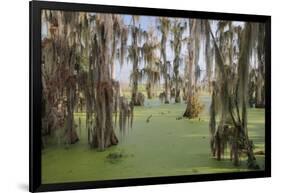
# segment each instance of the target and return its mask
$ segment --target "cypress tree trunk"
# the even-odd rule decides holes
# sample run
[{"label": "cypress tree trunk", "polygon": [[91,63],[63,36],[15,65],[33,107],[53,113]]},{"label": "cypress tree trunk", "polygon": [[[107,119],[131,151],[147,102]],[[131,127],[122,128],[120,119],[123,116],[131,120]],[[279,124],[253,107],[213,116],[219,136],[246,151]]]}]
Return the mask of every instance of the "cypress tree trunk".
[{"label": "cypress tree trunk", "polygon": [[138,101],[137,97],[138,87],[138,70],[136,66],[137,66],[137,63],[135,66],[135,63],[134,62],[133,69],[134,73],[133,77],[133,81],[132,94],[131,99],[134,105],[137,105],[138,104],[137,100]]},{"label": "cypress tree trunk", "polygon": [[114,89],[113,81],[111,78],[112,74],[111,63],[111,58],[110,47],[112,39],[112,29],[113,23],[112,18],[107,15],[101,14],[97,14],[97,25],[95,33],[95,38],[92,44],[92,49],[93,53],[91,57],[90,64],[92,66],[95,79],[93,81],[94,96],[93,96],[95,120],[95,124],[91,136],[91,146],[101,151],[105,150],[105,148],[109,147],[118,143],[117,137],[114,131],[113,117],[114,95]]},{"label": "cypress tree trunk", "polygon": [[[180,103],[181,99],[180,101],[180,91],[178,83],[178,81],[175,82],[175,86],[176,90],[175,88],[176,92],[175,103]],[[178,78],[178,77],[177,76],[177,78]]]},{"label": "cypress tree trunk", "polygon": [[133,45],[132,43],[133,49],[133,70],[132,85],[133,83],[132,92],[131,101],[132,101],[134,105],[138,105],[137,93],[138,91],[138,82],[139,78],[138,75],[139,71],[138,66],[138,43],[137,45],[138,39],[137,28],[135,26],[135,19],[133,16],[133,30],[132,37]]},{"label": "cypress tree trunk", "polygon": [[265,106],[264,101],[262,95],[263,91],[264,93],[262,82],[263,84],[263,80],[260,70],[258,70],[257,80],[256,89],[256,108],[264,108],[264,104]]},{"label": "cypress tree trunk", "polygon": [[169,104],[169,100],[168,95],[169,97],[169,91],[168,68],[168,64],[166,54],[166,48],[167,38],[170,26],[170,21],[166,18],[160,18],[160,30],[162,34],[161,41],[161,56],[163,60],[163,72],[162,70],[164,80],[165,98],[164,102],[165,104]]},{"label": "cypress tree trunk", "polygon": [[198,62],[196,56],[200,53],[196,53],[200,51],[199,50],[198,46],[198,37],[196,37],[196,28],[198,28],[198,21],[195,20],[197,19],[193,19],[191,24],[190,25],[190,34],[191,38],[188,43],[188,71],[187,75],[188,83],[186,91],[187,101],[186,109],[183,115],[184,117],[189,118],[194,118],[198,117],[199,114],[203,107],[202,106],[199,101],[198,96],[196,93],[196,87],[195,68]]},{"label": "cypress tree trunk", "polygon": [[213,82],[213,86],[211,102],[210,109],[210,119],[209,124],[210,136],[210,146],[213,157],[214,156],[216,155],[215,146],[215,139],[216,123],[216,89],[217,91],[216,87],[215,82]]},{"label": "cypress tree trunk", "polygon": [[71,86],[74,86],[70,84],[67,88],[66,90],[67,104],[67,111],[66,124],[67,142],[68,144],[72,144],[78,141],[79,140],[78,137],[77,132],[75,126],[74,118],[74,114],[75,100],[76,96],[75,95],[75,89]]},{"label": "cypress tree trunk", "polygon": [[96,93],[97,94],[96,98],[95,115],[96,113],[95,122],[95,126],[94,130],[95,130],[93,137],[93,147],[97,147],[98,149],[102,151],[106,148],[112,145],[117,145],[118,141],[117,137],[113,129],[113,99],[112,86],[110,81],[106,81],[100,81],[98,86],[97,84]]},{"label": "cypress tree trunk", "polygon": [[167,77],[165,79],[165,102],[163,103],[168,104],[169,104],[168,93],[169,93],[169,89]]},{"label": "cypress tree trunk", "polygon": [[147,89],[146,87],[147,91],[147,95],[148,99],[152,99],[152,86],[150,82],[147,84]]}]

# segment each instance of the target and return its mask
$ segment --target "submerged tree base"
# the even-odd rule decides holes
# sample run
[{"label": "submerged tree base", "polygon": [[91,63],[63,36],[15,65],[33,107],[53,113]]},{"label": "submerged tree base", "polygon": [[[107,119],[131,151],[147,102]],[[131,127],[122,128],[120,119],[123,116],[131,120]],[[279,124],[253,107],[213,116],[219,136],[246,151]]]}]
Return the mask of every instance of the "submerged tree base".
[{"label": "submerged tree base", "polygon": [[192,96],[188,102],[187,103],[186,111],[184,112],[183,117],[189,118],[190,119],[195,118],[199,116],[200,112],[202,112],[202,111],[204,107],[205,106],[201,104],[198,97],[196,96]]},{"label": "submerged tree base", "polygon": [[260,167],[257,163],[256,160],[252,161],[249,161],[248,159],[248,167],[249,169],[258,170],[260,169]]},{"label": "submerged tree base", "polygon": [[140,92],[139,91],[136,95],[135,99],[134,100],[134,104],[133,102],[134,106],[144,106],[144,102],[145,98],[144,94],[143,94]]},{"label": "submerged tree base", "polygon": [[255,108],[265,108],[265,105],[263,104],[257,104],[256,103]]},{"label": "submerged tree base", "polygon": [[70,144],[74,144],[79,141],[79,139],[76,131],[68,131],[66,135],[68,136],[68,143]]},{"label": "submerged tree base", "polygon": [[117,145],[118,143],[119,142],[117,137],[114,131],[112,130],[111,134],[106,135],[104,141],[103,139],[104,144],[100,144],[103,142],[99,139],[101,138],[96,134],[93,135],[93,140],[92,138],[91,146],[92,148],[96,148],[100,151],[104,151],[107,148],[114,145]]},{"label": "submerged tree base", "polygon": [[217,160],[221,160],[223,157],[225,153],[227,148],[229,147],[230,160],[232,161],[234,166],[240,166],[241,161],[239,160],[242,156],[242,154],[246,154],[248,158],[247,163],[247,167],[250,169],[260,169],[259,165],[257,164],[256,159],[253,152],[253,142],[250,140],[248,138],[244,133],[241,127],[240,126],[236,126],[236,127],[226,124],[222,125],[223,124],[219,124],[217,129],[215,133],[211,138],[211,148],[213,155]]}]

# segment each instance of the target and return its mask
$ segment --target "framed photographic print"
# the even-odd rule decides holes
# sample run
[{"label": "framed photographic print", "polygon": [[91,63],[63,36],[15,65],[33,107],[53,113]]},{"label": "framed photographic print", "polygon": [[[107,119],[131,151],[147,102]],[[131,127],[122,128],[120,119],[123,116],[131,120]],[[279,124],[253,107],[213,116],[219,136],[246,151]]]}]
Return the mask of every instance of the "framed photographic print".
[{"label": "framed photographic print", "polygon": [[269,16],[159,9],[38,1],[30,1],[30,192],[130,186],[141,185],[267,177],[271,176],[271,76],[271,20]]}]

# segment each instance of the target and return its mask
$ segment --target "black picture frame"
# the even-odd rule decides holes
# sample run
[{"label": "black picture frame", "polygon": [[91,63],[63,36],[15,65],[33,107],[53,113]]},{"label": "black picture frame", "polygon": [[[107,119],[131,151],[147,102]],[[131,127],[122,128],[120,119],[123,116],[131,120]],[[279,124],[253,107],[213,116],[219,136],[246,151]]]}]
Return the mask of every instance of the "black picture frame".
[{"label": "black picture frame", "polygon": [[[175,10],[150,8],[115,6],[87,4],[38,1],[31,1],[29,5],[30,17],[29,19],[30,23],[30,73],[29,82],[30,86],[29,109],[30,136],[29,151],[29,166],[30,170],[29,179],[29,192],[48,191],[73,190],[80,189],[102,188],[145,185],[205,181],[224,180],[235,179],[254,178],[271,177],[271,17],[263,15],[250,15],[244,14],[222,13],[194,11]],[[207,19],[217,19],[241,21],[262,22],[266,23],[266,52],[265,59],[266,63],[265,76],[265,95],[266,99],[265,110],[265,171],[254,171],[234,173],[224,173],[176,176],[156,177],[129,179],[108,180],[100,181],[77,182],[69,183],[45,184],[41,184],[41,142],[40,138],[41,134],[41,85],[41,9],[73,11],[78,11],[127,14],[154,16],[160,16]]]}]

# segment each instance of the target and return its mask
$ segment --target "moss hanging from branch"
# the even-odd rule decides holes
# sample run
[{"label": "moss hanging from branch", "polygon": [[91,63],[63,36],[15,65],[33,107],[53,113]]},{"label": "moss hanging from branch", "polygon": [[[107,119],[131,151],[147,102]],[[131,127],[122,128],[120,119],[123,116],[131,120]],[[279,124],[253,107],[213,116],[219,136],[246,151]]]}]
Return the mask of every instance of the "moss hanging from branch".
[{"label": "moss hanging from branch", "polygon": [[158,28],[161,33],[160,54],[161,52],[161,64],[162,68],[161,73],[164,79],[164,88],[165,90],[164,101],[167,105],[169,102],[169,80],[169,64],[167,60],[167,55],[166,48],[167,40],[169,32],[171,25],[171,23],[169,19],[165,17],[160,17],[158,21],[159,25]]},{"label": "moss hanging from branch", "polygon": [[[215,38],[211,30],[209,22],[205,28],[210,32],[216,51],[216,60],[219,71],[219,82],[220,86],[218,91],[221,97],[221,117],[219,123],[214,133],[215,122],[214,97],[212,96],[210,127],[211,131],[211,150],[218,160],[221,159],[228,145],[230,148],[230,156],[233,161],[234,165],[239,165],[241,155],[245,151],[248,158],[248,167],[254,169],[258,169],[259,167],[256,162],[253,152],[253,142],[248,138],[247,121],[247,106],[249,66],[249,60],[252,55],[253,43],[254,41],[252,37],[254,36],[252,26],[250,23],[246,23],[240,39],[240,45],[238,65],[238,73],[236,78],[234,75],[233,70],[225,65],[222,53],[218,46]],[[230,125],[227,124],[227,116],[231,117]],[[230,77],[232,73],[234,77]],[[242,112],[239,110],[242,109]]]},{"label": "moss hanging from branch", "polygon": [[203,110],[203,106],[199,100],[199,98],[197,92],[197,81],[199,77],[200,73],[200,69],[198,63],[199,59],[200,45],[200,40],[202,33],[203,28],[202,26],[203,24],[201,20],[193,19],[192,18],[189,22],[189,32],[190,36],[187,41],[187,63],[186,63],[188,71],[186,74],[187,78],[187,87],[185,90],[186,94],[186,103],[187,103],[185,112],[184,112],[183,116],[187,118],[194,118],[198,117],[199,113]]}]

